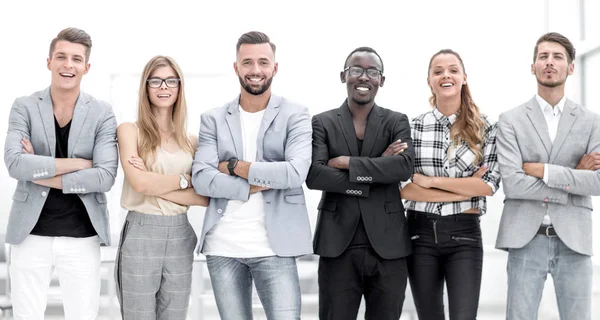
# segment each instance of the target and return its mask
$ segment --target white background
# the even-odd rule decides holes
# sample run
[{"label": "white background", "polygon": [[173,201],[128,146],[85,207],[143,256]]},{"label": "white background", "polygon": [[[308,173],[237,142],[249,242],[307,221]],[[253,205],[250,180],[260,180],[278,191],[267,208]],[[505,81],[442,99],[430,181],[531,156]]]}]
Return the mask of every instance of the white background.
[{"label": "white background", "polygon": [[[273,82],[274,92],[307,105],[312,114],[338,107],[346,97],[345,86],[340,83],[339,74],[348,53],[358,46],[370,46],[378,51],[384,61],[386,81],[376,100],[379,105],[405,113],[411,118],[429,110],[429,91],[426,84],[427,68],[430,57],[440,49],[450,48],[462,54],[474,100],[494,122],[500,113],[527,101],[535,94],[536,82],[530,70],[535,42],[539,36],[550,30],[562,33],[571,39],[576,47],[590,43],[580,43],[579,1],[528,0],[480,1],[297,1],[126,1],[21,1],[2,2],[0,10],[0,58],[2,74],[0,78],[0,132],[6,132],[8,111],[16,97],[30,94],[48,86],[51,78],[46,63],[50,41],[62,29],[71,26],[81,28],[92,36],[91,70],[82,82],[83,90],[112,104],[119,122],[135,120],[136,105],[139,77],[146,62],[155,54],[170,55],[180,64],[185,75],[190,131],[198,132],[200,113],[231,100],[239,93],[239,86],[232,67],[237,39],[244,31],[257,30],[267,33],[277,46],[278,73]],[[488,212],[482,219],[484,243],[489,246],[494,245],[504,194],[500,191],[489,200]],[[0,234],[6,224],[15,182],[1,165],[0,170]],[[119,205],[122,177],[122,171],[109,196],[113,242],[116,242],[124,214]],[[567,81],[567,96],[580,103],[579,65],[576,59],[575,75]],[[313,227],[320,193],[308,190],[307,203]],[[191,214],[197,229],[201,223],[203,210],[194,209]],[[600,24],[595,23],[585,32],[588,37],[599,34]],[[595,81],[592,70],[586,70],[586,80]],[[596,1],[587,1],[588,9],[599,8]],[[596,252],[600,251],[600,237],[595,237]],[[588,20],[597,17],[587,11]],[[597,91],[588,90],[588,99]],[[597,109],[600,101],[588,108]]]}]

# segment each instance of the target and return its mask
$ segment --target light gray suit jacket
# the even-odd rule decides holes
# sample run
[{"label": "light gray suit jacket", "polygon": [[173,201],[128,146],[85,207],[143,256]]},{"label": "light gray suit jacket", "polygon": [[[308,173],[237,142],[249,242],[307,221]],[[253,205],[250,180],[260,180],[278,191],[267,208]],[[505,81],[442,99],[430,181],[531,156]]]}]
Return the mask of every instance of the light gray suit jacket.
[{"label": "light gray suit jacket", "polygon": [[[7,229],[6,242],[19,245],[29,234],[37,222],[47,197],[50,188],[32,183],[33,180],[51,178],[56,175],[55,158],[56,140],[53,107],[49,88],[28,96],[16,99],[10,112],[8,132],[5,143],[4,160],[10,176],[19,180],[14,195]],[[89,159],[93,160],[93,168],[78,171],[62,175],[62,192],[78,194],[86,208],[91,221],[103,244],[110,245],[110,238],[107,201],[104,193],[109,191],[114,183],[117,172],[118,160],[116,141],[116,120],[110,105],[81,92],[76,103],[70,129],[68,145],[69,157]],[[25,154],[21,142],[22,137],[31,141],[35,155]]]},{"label": "light gray suit jacket", "polygon": [[311,163],[312,151],[312,129],[308,109],[272,94],[263,117],[257,140],[257,160],[251,164],[248,180],[221,173],[217,169],[219,162],[234,158],[243,159],[242,137],[239,108],[239,97],[225,105],[202,114],[198,148],[192,167],[192,181],[196,192],[211,198],[205,216],[204,223],[199,242],[198,252],[202,250],[206,233],[215,226],[225,211],[229,200],[248,201],[250,184],[272,188],[263,192],[266,230],[271,248],[278,256],[298,256],[312,253],[311,233],[302,185],[305,180]]},{"label": "light gray suit jacket", "polygon": [[[600,150],[600,116],[567,99],[553,144],[550,138],[546,121],[535,97],[528,102],[499,116],[497,146],[505,200],[496,247],[502,249],[521,248],[531,241],[542,223],[544,215],[548,212],[558,236],[571,249],[581,254],[592,255],[592,201],[590,196],[600,194],[600,171],[578,170],[574,169],[584,154]],[[526,175],[522,169],[523,162],[532,162],[545,163],[548,170],[548,185],[541,179]]]}]

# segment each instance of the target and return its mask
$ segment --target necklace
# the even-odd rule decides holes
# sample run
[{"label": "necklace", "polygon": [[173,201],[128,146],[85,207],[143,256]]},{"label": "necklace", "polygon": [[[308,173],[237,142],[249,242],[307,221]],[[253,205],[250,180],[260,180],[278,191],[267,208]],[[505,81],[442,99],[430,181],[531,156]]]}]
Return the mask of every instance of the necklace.
[{"label": "necklace", "polygon": [[174,136],[174,132],[168,132],[168,136],[167,134],[166,136],[167,132],[159,130],[159,133],[162,139],[164,139],[166,144],[168,144],[170,139]]}]

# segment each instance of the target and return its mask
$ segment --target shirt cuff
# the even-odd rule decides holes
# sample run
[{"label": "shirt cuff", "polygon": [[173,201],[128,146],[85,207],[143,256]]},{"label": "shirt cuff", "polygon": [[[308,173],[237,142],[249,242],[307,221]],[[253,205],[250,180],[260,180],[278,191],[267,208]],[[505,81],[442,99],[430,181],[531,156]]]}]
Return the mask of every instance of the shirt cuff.
[{"label": "shirt cuff", "polygon": [[548,181],[549,177],[548,176],[548,167],[545,163],[544,166],[544,171],[543,178],[544,184],[545,182],[548,186]]}]

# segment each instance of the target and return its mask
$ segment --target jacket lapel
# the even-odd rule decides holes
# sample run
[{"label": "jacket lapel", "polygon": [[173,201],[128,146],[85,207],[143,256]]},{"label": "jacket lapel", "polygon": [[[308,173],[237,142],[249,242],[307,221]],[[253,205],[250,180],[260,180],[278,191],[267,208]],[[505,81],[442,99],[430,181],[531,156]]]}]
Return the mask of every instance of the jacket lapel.
[{"label": "jacket lapel", "polygon": [[554,142],[552,148],[550,159],[551,163],[553,163],[558,155],[561,148],[569,132],[577,118],[577,106],[567,99],[558,125],[557,131]]},{"label": "jacket lapel", "polygon": [[345,100],[341,107],[338,110],[338,121],[343,133],[349,149],[351,156],[359,156],[358,147],[356,139],[356,132],[354,126],[351,112],[350,112],[347,100]]},{"label": "jacket lapel", "polygon": [[381,120],[382,114],[380,109],[375,103],[372,109],[369,114],[366,126],[363,146],[360,155],[364,157],[368,157],[375,143],[378,136],[379,129],[381,126],[382,118]]},{"label": "jacket lapel", "polygon": [[228,125],[231,135],[235,150],[236,155],[238,159],[243,159],[243,150],[242,141],[241,124],[239,110],[239,97],[233,101],[229,104],[226,117],[226,121]]},{"label": "jacket lapel", "polygon": [[526,106],[527,111],[527,115],[535,129],[546,150],[549,155],[552,149],[552,145],[548,130],[547,124],[544,116],[541,110],[539,105],[534,96],[534,98],[529,101]]},{"label": "jacket lapel", "polygon": [[263,142],[266,131],[274,120],[278,114],[280,110],[280,104],[281,98],[272,94],[271,95],[268,104],[265,111],[257,137],[257,161],[262,161],[264,152],[263,147],[264,143]]},{"label": "jacket lapel", "polygon": [[74,110],[69,134],[68,145],[68,151],[69,157],[72,157],[74,152],[74,148],[84,124],[88,113],[90,108],[90,101],[88,96],[85,93],[81,92],[77,100]]},{"label": "jacket lapel", "polygon": [[56,144],[55,127],[55,123],[53,111],[53,106],[50,94],[50,87],[43,91],[43,95],[38,102],[38,106],[44,129],[47,139],[47,143],[49,150],[49,154],[54,157],[55,155]]}]

